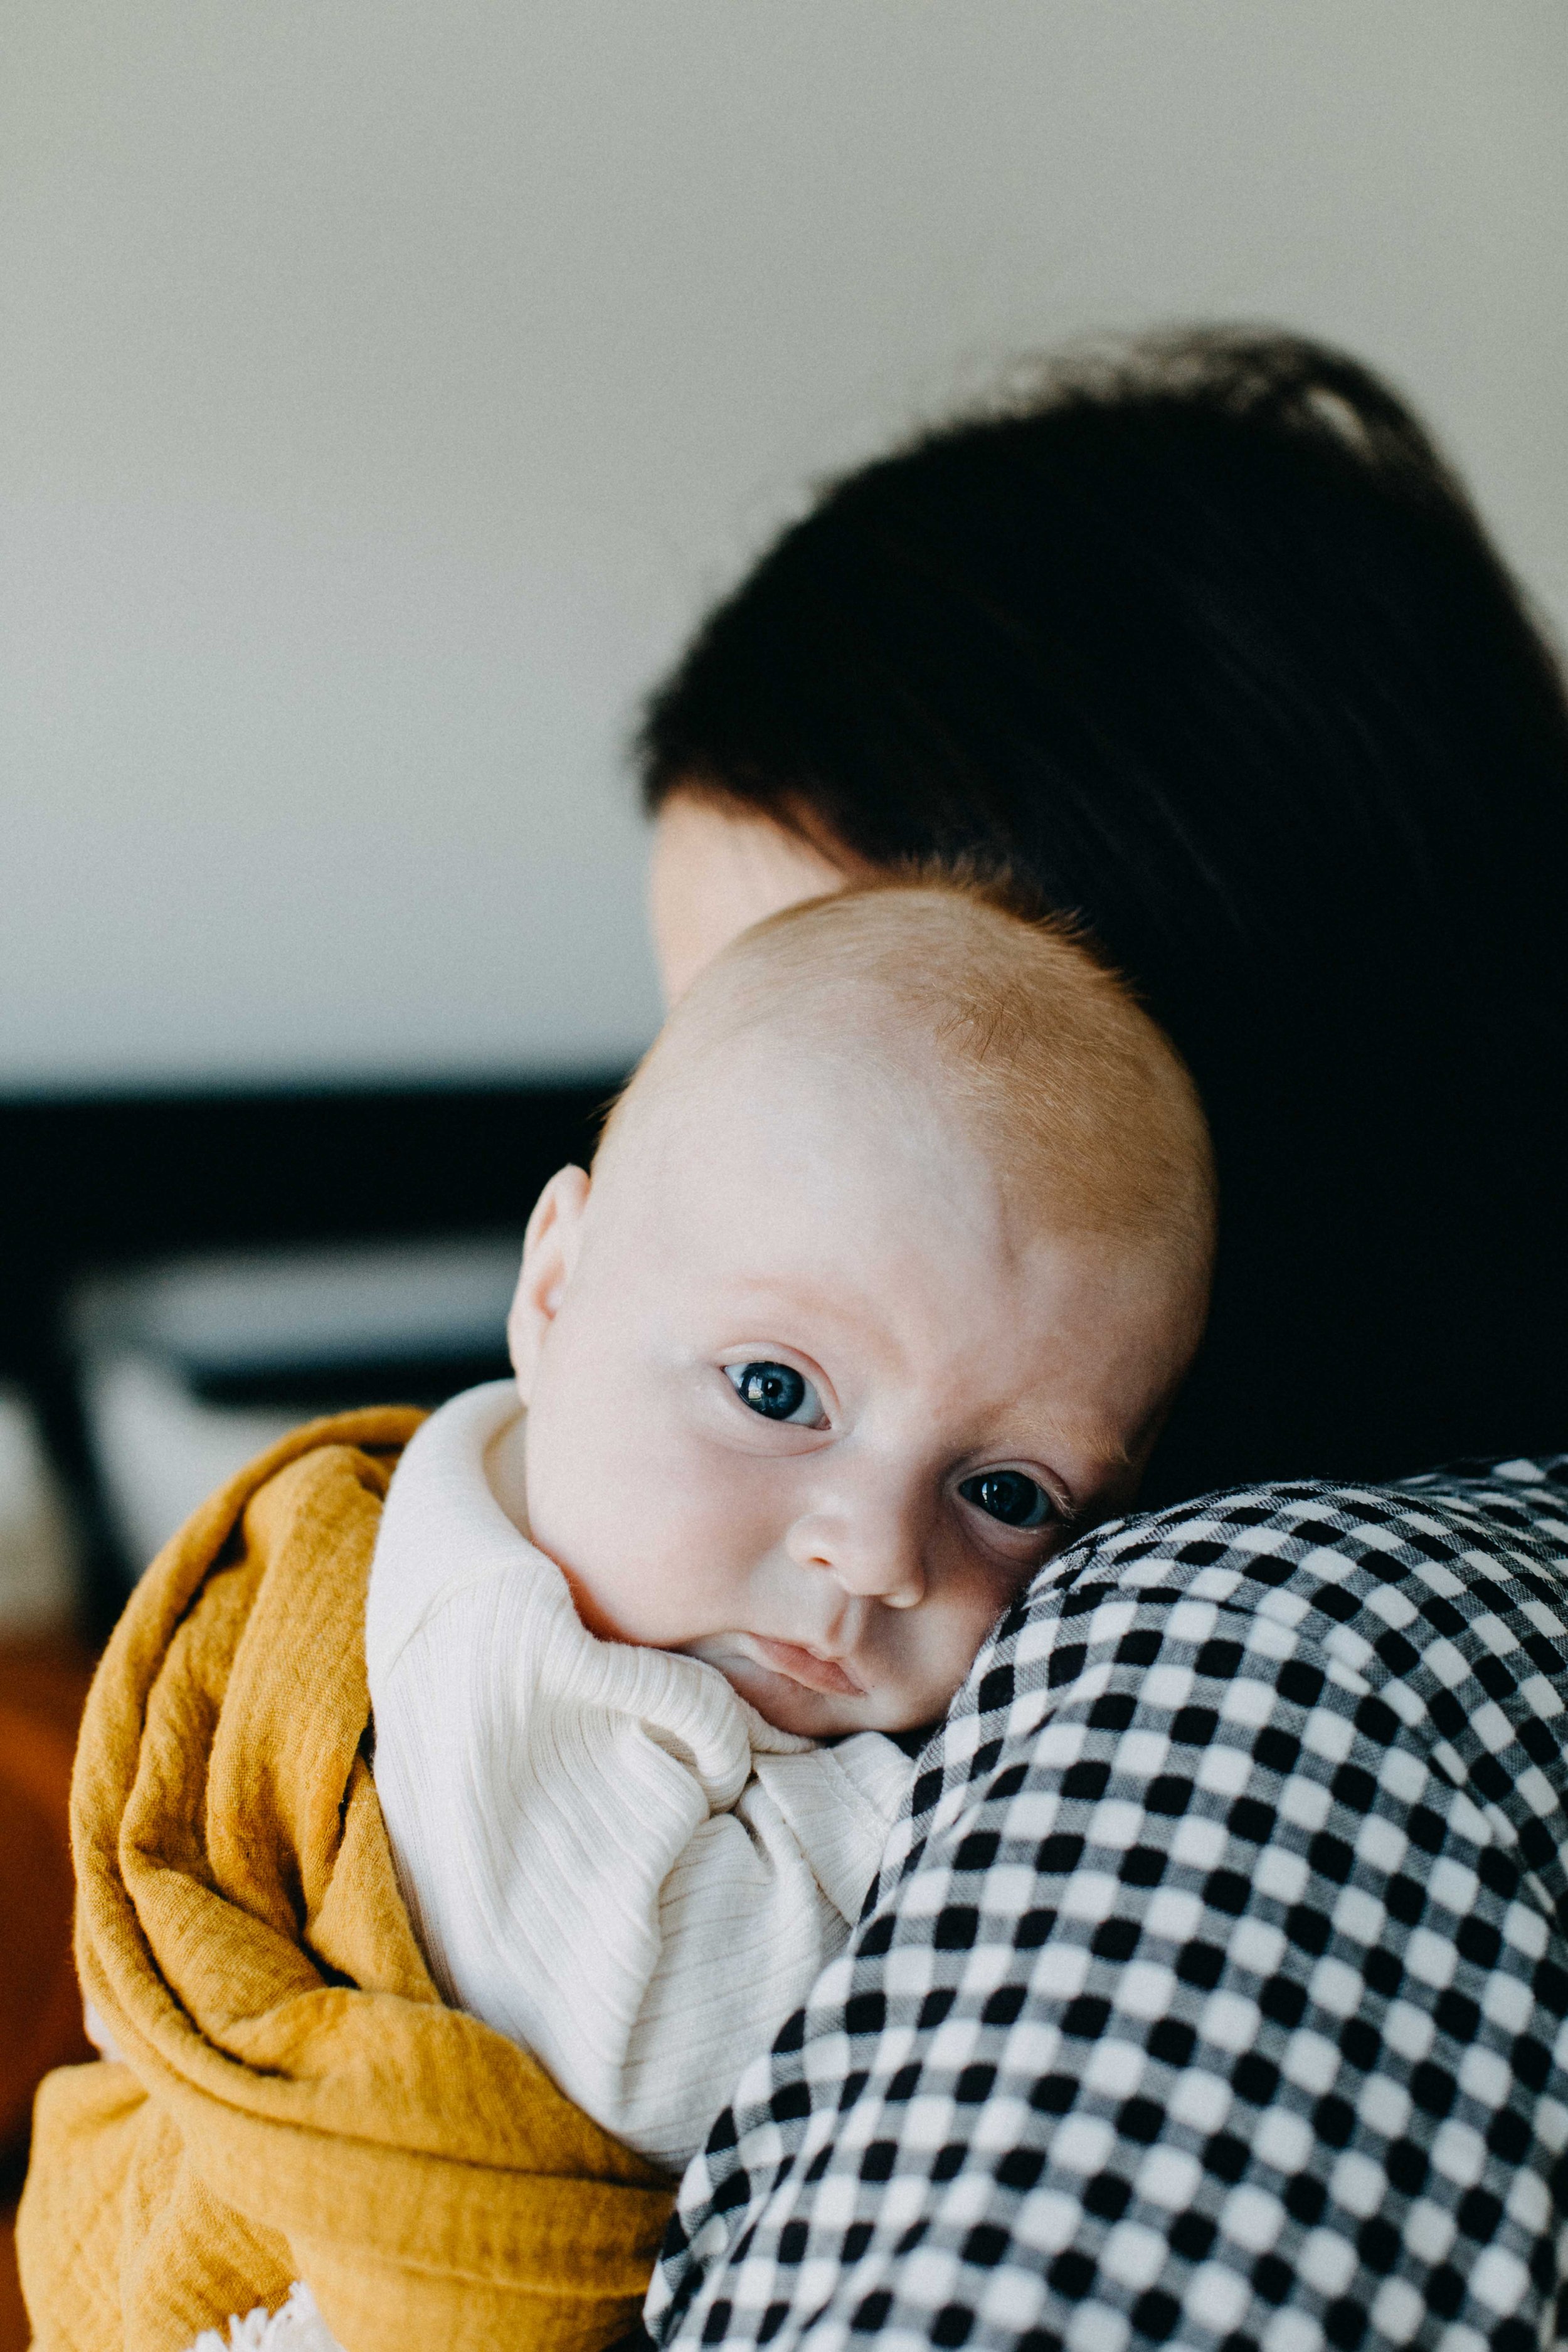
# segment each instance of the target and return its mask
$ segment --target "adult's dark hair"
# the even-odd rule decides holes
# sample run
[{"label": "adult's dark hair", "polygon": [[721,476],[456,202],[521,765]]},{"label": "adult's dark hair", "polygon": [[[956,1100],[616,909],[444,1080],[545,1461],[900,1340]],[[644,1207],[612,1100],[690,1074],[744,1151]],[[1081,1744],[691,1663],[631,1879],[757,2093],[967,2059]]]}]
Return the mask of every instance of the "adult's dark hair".
[{"label": "adult's dark hair", "polygon": [[1151,1474],[1152,1499],[1254,1476],[1398,1475],[1454,1456],[1568,1444],[1568,1257],[1563,1154],[1568,1111],[1568,717],[1560,674],[1461,488],[1409,410],[1364,366],[1315,343],[1276,333],[1215,331],[1150,340],[1052,366],[1026,402],[952,423],[832,487],[716,611],[648,709],[642,742],[647,803],[692,789],[769,815],[879,864],[934,856],[1010,869],[1050,908],[1077,917],[1167,1028],[1192,1066],[1213,1123],[1221,1179],[1221,1260],[1208,1342]]}]

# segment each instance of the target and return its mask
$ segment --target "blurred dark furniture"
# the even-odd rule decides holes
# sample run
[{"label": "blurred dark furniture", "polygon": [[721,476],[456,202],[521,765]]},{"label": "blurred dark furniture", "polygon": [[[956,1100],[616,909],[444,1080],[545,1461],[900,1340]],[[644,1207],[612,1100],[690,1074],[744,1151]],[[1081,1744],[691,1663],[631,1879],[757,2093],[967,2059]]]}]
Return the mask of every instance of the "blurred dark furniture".
[{"label": "blurred dark furniture", "polygon": [[85,1528],[89,1556],[88,1634],[102,1633],[124,1594],[95,1491],[60,1307],[81,1272],[189,1250],[320,1242],[393,1239],[521,1228],[539,1190],[556,1166],[591,1156],[599,1117],[620,1079],[611,1072],[570,1082],[191,1093],[118,1097],[0,1099],[0,1373],[28,1389]]}]

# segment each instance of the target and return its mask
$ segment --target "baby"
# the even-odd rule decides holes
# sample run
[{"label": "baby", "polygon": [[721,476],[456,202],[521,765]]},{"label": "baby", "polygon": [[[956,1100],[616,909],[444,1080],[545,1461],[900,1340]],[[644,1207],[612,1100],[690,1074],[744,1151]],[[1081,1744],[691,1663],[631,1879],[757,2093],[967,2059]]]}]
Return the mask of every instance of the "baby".
[{"label": "baby", "polygon": [[393,1481],[374,1561],[366,1625],[378,1793],[417,1933],[447,1997],[535,2052],[577,2105],[641,2152],[678,2170],[696,2149],[746,2059],[763,2049],[849,1933],[907,1789],[917,1732],[944,1713],[1001,1611],[1050,1555],[1129,1499],[1203,1328],[1215,1225],[1209,1141],[1191,1081],[1162,1034],[1083,949],[978,888],[918,883],[844,894],[773,917],[733,943],[684,996],[610,1118],[592,1171],[561,1170],[532,1212],[509,1335],[517,1378],[457,1397],[419,1430]]}]

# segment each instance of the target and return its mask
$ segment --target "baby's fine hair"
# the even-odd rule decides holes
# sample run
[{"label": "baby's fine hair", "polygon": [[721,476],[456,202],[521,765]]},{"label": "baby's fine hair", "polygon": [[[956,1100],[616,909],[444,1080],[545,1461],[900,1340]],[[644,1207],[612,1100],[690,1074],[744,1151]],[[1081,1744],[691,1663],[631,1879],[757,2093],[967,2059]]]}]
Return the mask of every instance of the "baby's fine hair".
[{"label": "baby's fine hair", "polygon": [[760,921],[731,943],[691,983],[610,1116],[601,1152],[647,1091],[706,1061],[712,1050],[768,1032],[848,1066],[875,1055],[888,1073],[931,1082],[1016,1200],[1035,1202],[1057,1227],[1104,1234],[1178,1260],[1205,1280],[1214,1243],[1215,1182],[1207,1125],[1192,1080],[1173,1046],[1125,986],[1062,922],[1024,911],[1003,883],[914,873],[796,905]]}]

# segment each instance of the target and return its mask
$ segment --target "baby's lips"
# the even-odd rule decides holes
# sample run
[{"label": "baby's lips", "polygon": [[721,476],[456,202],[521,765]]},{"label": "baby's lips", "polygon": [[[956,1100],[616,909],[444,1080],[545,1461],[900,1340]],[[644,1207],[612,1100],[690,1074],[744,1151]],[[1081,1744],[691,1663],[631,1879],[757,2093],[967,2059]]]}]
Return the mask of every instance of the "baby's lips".
[{"label": "baby's lips", "polygon": [[837,1660],[825,1658],[798,1644],[751,1634],[748,1641],[763,1664],[806,1687],[829,1695],[865,1697],[865,1687]]}]

